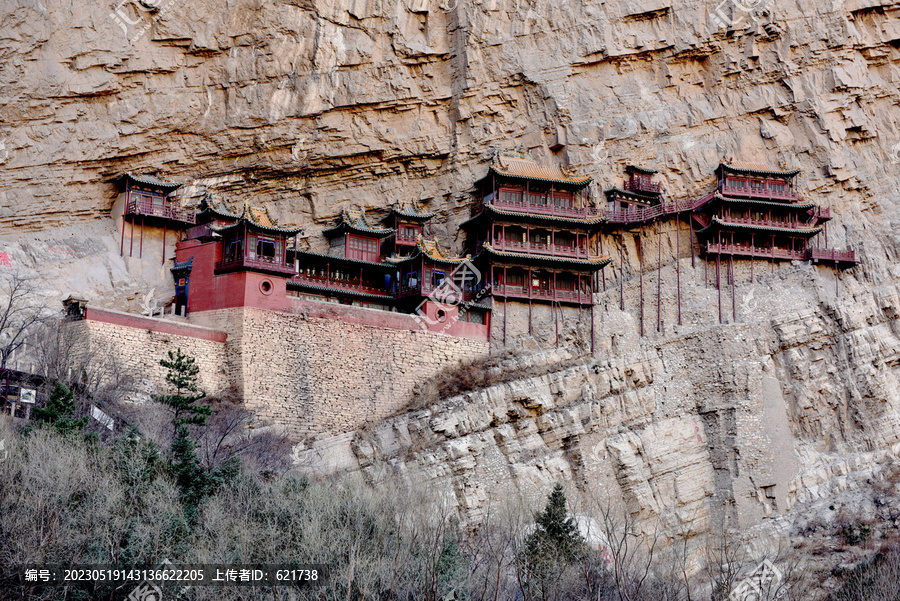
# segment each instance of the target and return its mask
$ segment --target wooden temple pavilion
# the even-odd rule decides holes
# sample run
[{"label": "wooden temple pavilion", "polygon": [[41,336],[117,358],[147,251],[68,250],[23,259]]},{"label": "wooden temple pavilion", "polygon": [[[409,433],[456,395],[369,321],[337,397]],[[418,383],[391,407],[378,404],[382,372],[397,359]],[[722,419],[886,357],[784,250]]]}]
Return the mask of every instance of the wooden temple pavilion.
[{"label": "wooden temple pavilion", "polygon": [[472,218],[461,225],[468,233],[468,251],[478,258],[477,265],[484,267],[491,285],[491,296],[502,299],[593,306],[593,294],[596,290],[596,273],[611,261],[600,253],[599,232],[605,218],[598,209],[590,206],[588,188],[592,178],[568,173],[560,168],[540,165],[529,155],[502,153],[491,164],[488,175],[475,183],[479,201]]},{"label": "wooden temple pavilion", "polygon": [[625,170],[629,177],[623,184],[623,188],[613,187],[603,192],[607,198],[608,212],[613,213],[618,213],[650,208],[662,204],[663,198],[661,184],[651,179],[658,171],[631,165],[627,165]]},{"label": "wooden temple pavilion", "polygon": [[391,275],[393,271],[391,266],[382,262],[383,250],[395,230],[373,226],[363,212],[344,210],[336,225],[322,231],[329,241],[328,253],[295,250],[294,256],[298,272],[288,283],[287,288],[293,295],[314,299],[386,309],[393,307],[394,295],[394,285]]},{"label": "wooden temple pavilion", "polygon": [[195,223],[196,216],[194,211],[181,208],[178,203],[177,190],[182,184],[178,182],[167,181],[152,175],[135,174],[127,172],[114,180],[124,197],[120,243],[120,255],[124,256],[124,241],[126,229],[126,223],[130,223],[129,244],[129,256],[135,256],[135,223],[139,224],[140,228],[137,252],[138,257],[143,257],[144,235],[145,226],[163,229],[162,247],[163,263],[165,259],[168,230],[177,231],[180,240],[183,231]]},{"label": "wooden temple pavilion", "polygon": [[391,241],[393,242],[393,252],[400,255],[408,255],[416,252],[419,236],[427,239],[432,235],[431,220],[436,213],[422,211],[413,203],[398,202],[394,204],[391,211],[384,221],[390,225],[394,231]]},{"label": "wooden temple pavilion", "polygon": [[722,162],[717,169],[717,186],[713,195],[693,216],[695,230],[702,252],[710,258],[742,258],[770,260],[814,260],[834,263],[838,267],[855,265],[855,254],[851,251],[840,252],[829,250],[815,253],[811,240],[825,230],[831,217],[830,209],[819,207],[815,202],[800,200],[795,182],[799,169],[781,170],[766,166],[742,163]]}]

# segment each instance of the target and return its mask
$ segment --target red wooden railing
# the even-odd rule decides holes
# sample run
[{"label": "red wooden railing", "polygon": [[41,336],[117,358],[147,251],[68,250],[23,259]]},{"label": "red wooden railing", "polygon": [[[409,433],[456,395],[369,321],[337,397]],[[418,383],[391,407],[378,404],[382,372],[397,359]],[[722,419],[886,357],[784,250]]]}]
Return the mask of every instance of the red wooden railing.
[{"label": "red wooden railing", "polygon": [[550,256],[556,256],[587,259],[588,255],[587,251],[581,248],[565,245],[544,244],[500,239],[492,243],[492,247],[496,250],[516,252],[524,252],[535,253]]},{"label": "red wooden railing", "polygon": [[138,215],[159,217],[190,224],[196,223],[196,212],[187,209],[183,209],[172,204],[175,201],[168,199],[163,203],[155,203],[150,200],[144,200],[143,198],[139,201],[131,198],[127,203],[125,215]]},{"label": "red wooden railing", "polygon": [[432,297],[436,300],[445,302],[449,304],[474,300],[478,295],[478,291],[468,290],[461,290],[457,287],[455,288],[438,286],[434,286],[430,284],[418,284],[414,286],[405,285],[400,287],[398,294],[398,298],[403,298],[411,296],[417,296]]},{"label": "red wooden railing", "polygon": [[817,261],[823,260],[838,263],[851,263],[856,264],[855,251],[851,250],[847,250],[811,248],[809,251],[809,259]]},{"label": "red wooden railing", "polygon": [[624,182],[624,190],[631,192],[644,192],[657,193],[661,192],[661,184],[656,182],[649,182],[638,180],[630,180]]},{"label": "red wooden railing", "polygon": [[549,204],[532,203],[524,200],[520,201],[506,201],[497,199],[493,202],[493,206],[499,208],[512,210],[529,213],[565,217],[573,217],[584,218],[596,216],[600,214],[600,210],[594,207],[585,207],[581,208],[560,206]]},{"label": "red wooden railing", "polygon": [[296,274],[294,265],[286,263],[278,259],[261,257],[250,258],[246,257],[239,257],[237,258],[227,259],[216,263],[215,270],[225,270],[237,268],[246,268],[250,269],[254,268],[288,274]]},{"label": "red wooden railing", "polygon": [[777,247],[773,248],[766,248],[753,246],[749,244],[732,244],[726,243],[718,244],[710,241],[706,246],[706,252],[710,254],[725,254],[757,257],[762,259],[771,258],[795,260],[807,260],[808,252],[799,250],[782,249]]},{"label": "red wooden railing", "polygon": [[351,282],[331,279],[327,277],[317,276],[303,274],[292,277],[290,281],[297,283],[303,283],[341,290],[350,290],[362,293],[388,297],[392,297],[391,293],[382,287],[363,282]]},{"label": "red wooden railing", "polygon": [[798,191],[790,190],[778,191],[766,188],[752,188],[748,186],[740,187],[725,184],[720,187],[722,195],[730,195],[750,197],[763,199],[784,200],[788,200],[795,201],[799,199]]},{"label": "red wooden railing", "polygon": [[546,300],[567,302],[590,303],[592,299],[590,294],[581,292],[581,290],[558,290],[531,287],[497,284],[492,287],[492,294],[495,296],[524,298],[542,300]]},{"label": "red wooden railing", "polygon": [[401,232],[397,232],[395,239],[397,243],[401,243],[414,244],[417,242],[418,234],[408,235]]}]

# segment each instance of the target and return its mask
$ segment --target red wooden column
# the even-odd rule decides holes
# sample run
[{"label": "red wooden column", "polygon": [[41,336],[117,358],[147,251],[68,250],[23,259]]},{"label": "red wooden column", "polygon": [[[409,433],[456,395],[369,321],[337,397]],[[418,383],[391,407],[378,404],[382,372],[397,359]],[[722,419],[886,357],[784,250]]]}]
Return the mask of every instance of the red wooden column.
[{"label": "red wooden column", "polygon": [[125,223],[126,223],[124,214],[123,213],[122,220],[122,225],[120,245],[120,256],[123,256],[124,252],[124,237]]}]

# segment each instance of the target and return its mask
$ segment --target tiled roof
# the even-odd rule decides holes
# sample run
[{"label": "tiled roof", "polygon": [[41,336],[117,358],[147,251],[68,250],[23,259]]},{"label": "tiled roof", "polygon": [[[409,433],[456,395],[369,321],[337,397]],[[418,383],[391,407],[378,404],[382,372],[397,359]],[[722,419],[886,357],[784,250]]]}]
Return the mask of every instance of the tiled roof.
[{"label": "tiled roof", "polygon": [[417,240],[417,253],[411,256],[391,257],[384,258],[386,262],[397,264],[413,260],[423,255],[434,262],[449,264],[457,264],[471,258],[468,255],[464,257],[452,256],[443,251],[436,240],[426,240],[420,235]]},{"label": "tiled roof", "polygon": [[286,284],[287,288],[293,290],[306,290],[316,292],[328,293],[335,296],[349,296],[369,300],[377,300],[389,305],[394,299],[393,295],[387,292],[383,295],[377,294],[367,293],[351,289],[339,287],[332,287],[293,280],[288,280]]},{"label": "tiled roof", "polygon": [[650,175],[658,173],[656,169],[645,168],[638,166],[630,164],[626,166],[626,172],[636,172]]},{"label": "tiled roof", "polygon": [[302,257],[306,257],[314,259],[319,259],[326,262],[330,262],[338,264],[350,264],[371,267],[378,267],[387,268],[391,267],[387,263],[368,261],[357,259],[336,256],[309,251],[297,250],[296,254],[298,258]]},{"label": "tiled roof", "polygon": [[772,175],[779,176],[793,176],[799,174],[801,169],[791,169],[785,170],[766,164],[728,160],[721,163],[721,167],[727,170],[739,173],[748,174]]},{"label": "tiled roof", "polygon": [[249,201],[245,201],[240,213],[223,199],[208,195],[203,202],[203,208],[221,217],[234,220],[234,224],[212,229],[217,232],[223,232],[237,225],[242,219],[259,228],[268,231],[289,234],[293,234],[302,231],[302,227],[285,225],[279,225],[278,220],[271,215],[268,206],[259,207],[250,205]]},{"label": "tiled roof", "polygon": [[660,195],[659,193],[649,192],[637,192],[627,191],[617,187],[613,187],[604,191],[604,194],[608,197],[613,194],[619,195],[639,201],[639,202],[650,203],[654,202],[659,203]]},{"label": "tiled roof", "polygon": [[718,217],[713,217],[709,225],[705,228],[698,230],[698,233],[704,233],[716,226],[725,229],[738,229],[769,232],[773,233],[790,234],[798,236],[813,236],[821,232],[824,228],[820,226],[818,227],[801,227],[797,228],[768,226],[742,223],[736,223],[721,219]]},{"label": "tiled roof", "polygon": [[560,166],[553,167],[540,164],[526,155],[512,155],[501,153],[490,166],[491,170],[502,176],[532,179],[556,183],[584,186],[591,182],[591,176],[578,176],[572,173],[564,171]]},{"label": "tiled roof", "polygon": [[611,263],[612,259],[606,256],[594,257],[587,259],[581,259],[566,257],[507,251],[502,251],[494,249],[489,243],[484,243],[484,249],[488,254],[503,258],[518,259],[530,262],[558,264],[582,267],[588,267],[592,269],[599,269]]},{"label": "tiled roof", "polygon": [[476,221],[485,215],[485,213],[492,213],[499,216],[525,220],[528,221],[553,222],[593,226],[602,224],[608,219],[600,213],[589,217],[572,217],[548,215],[521,211],[515,211],[497,208],[491,204],[484,204],[483,211],[460,224],[460,228]]},{"label": "tiled roof", "polygon": [[793,203],[789,202],[768,201],[748,198],[741,198],[723,195],[717,192],[714,196],[714,199],[724,202],[746,204],[754,204],[782,208],[788,207],[794,209],[809,209],[818,206],[815,202],[810,201]]},{"label": "tiled roof", "polygon": [[181,182],[175,182],[164,180],[152,175],[146,174],[136,174],[129,172],[127,172],[116,179],[118,180],[125,179],[137,183],[153,187],[173,190],[183,185]]},{"label": "tiled roof", "polygon": [[392,209],[395,214],[416,219],[429,219],[435,216],[435,212],[420,212],[417,206],[413,203],[398,202],[394,204]]},{"label": "tiled roof", "polygon": [[323,232],[326,236],[332,233],[338,233],[347,228],[365,234],[383,237],[389,235],[395,231],[391,228],[378,228],[372,225],[368,220],[364,212],[344,209],[339,222],[334,226],[330,228],[326,228]]}]

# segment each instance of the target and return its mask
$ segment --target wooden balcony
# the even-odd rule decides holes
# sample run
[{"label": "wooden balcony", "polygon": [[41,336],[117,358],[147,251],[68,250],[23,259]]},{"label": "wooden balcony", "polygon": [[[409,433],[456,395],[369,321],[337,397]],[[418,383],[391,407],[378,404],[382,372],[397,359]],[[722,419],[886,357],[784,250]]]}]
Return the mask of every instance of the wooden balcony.
[{"label": "wooden balcony", "polygon": [[636,224],[650,222],[660,217],[690,212],[708,202],[713,197],[714,191],[699,199],[660,204],[643,209],[616,210],[604,209],[603,214],[610,223],[625,224]]},{"label": "wooden balcony", "polygon": [[624,182],[624,190],[630,192],[643,193],[652,193],[656,194],[661,192],[661,184],[659,183],[639,180],[630,180]]},{"label": "wooden balcony", "polygon": [[544,256],[549,256],[582,259],[587,260],[589,257],[586,249],[565,245],[544,244],[511,240],[496,240],[491,245],[495,250],[513,252],[536,254]]},{"label": "wooden balcony", "polygon": [[435,286],[428,284],[418,284],[414,286],[401,286],[397,296],[403,298],[414,296],[430,297],[437,301],[449,304],[453,304],[461,302],[468,302],[476,299],[479,295],[479,291],[469,290],[461,290],[458,288]]},{"label": "wooden balcony", "polygon": [[248,258],[250,257],[239,257],[237,258],[230,258],[216,263],[215,268],[215,272],[221,272],[241,270],[255,270],[278,274],[294,275],[296,272],[294,265],[286,263],[281,260],[262,257]]},{"label": "wooden balcony", "polygon": [[194,224],[196,221],[196,214],[194,211],[185,209],[175,206],[174,201],[170,199],[163,203],[154,202],[143,199],[139,201],[135,200],[129,200],[126,205],[125,210],[125,216],[139,215],[149,217],[154,217],[187,224]]},{"label": "wooden balcony", "polygon": [[855,251],[848,250],[809,248],[809,259],[815,262],[830,262],[835,264],[844,263],[854,265],[858,264],[855,258]]},{"label": "wooden balcony", "polygon": [[726,217],[718,217],[724,224],[745,225],[770,228],[791,229],[809,228],[814,227],[810,223],[788,222],[766,219],[757,219],[730,216]]},{"label": "wooden balcony", "polygon": [[396,244],[413,245],[417,244],[418,233],[413,235],[406,235],[397,231],[395,239]]},{"label": "wooden balcony", "polygon": [[337,292],[344,291],[350,291],[389,298],[393,298],[392,293],[371,283],[355,281],[344,281],[331,279],[327,277],[313,276],[302,274],[291,277],[290,282],[313,285],[330,289]]},{"label": "wooden balcony", "polygon": [[732,244],[724,243],[720,244],[709,242],[705,248],[706,253],[714,255],[717,254],[750,257],[764,259],[808,260],[809,251],[803,250],[793,250],[774,247],[767,248],[755,246],[748,244]]},{"label": "wooden balcony", "polygon": [[767,188],[738,187],[725,184],[720,187],[721,194],[728,196],[737,196],[754,198],[758,198],[762,200],[776,200],[799,201],[799,194],[793,190],[778,191]]},{"label": "wooden balcony", "polygon": [[584,293],[579,290],[573,290],[537,288],[525,286],[504,285],[500,284],[492,287],[492,295],[496,297],[509,298],[515,298],[553,302],[573,303],[580,304],[592,304],[593,300],[593,296],[588,293]]},{"label": "wooden balcony", "polygon": [[525,201],[505,201],[497,199],[492,204],[496,208],[528,213],[552,216],[563,217],[585,218],[594,217],[600,214],[600,210],[593,207],[586,207],[582,208],[558,206],[547,204],[532,203]]}]

